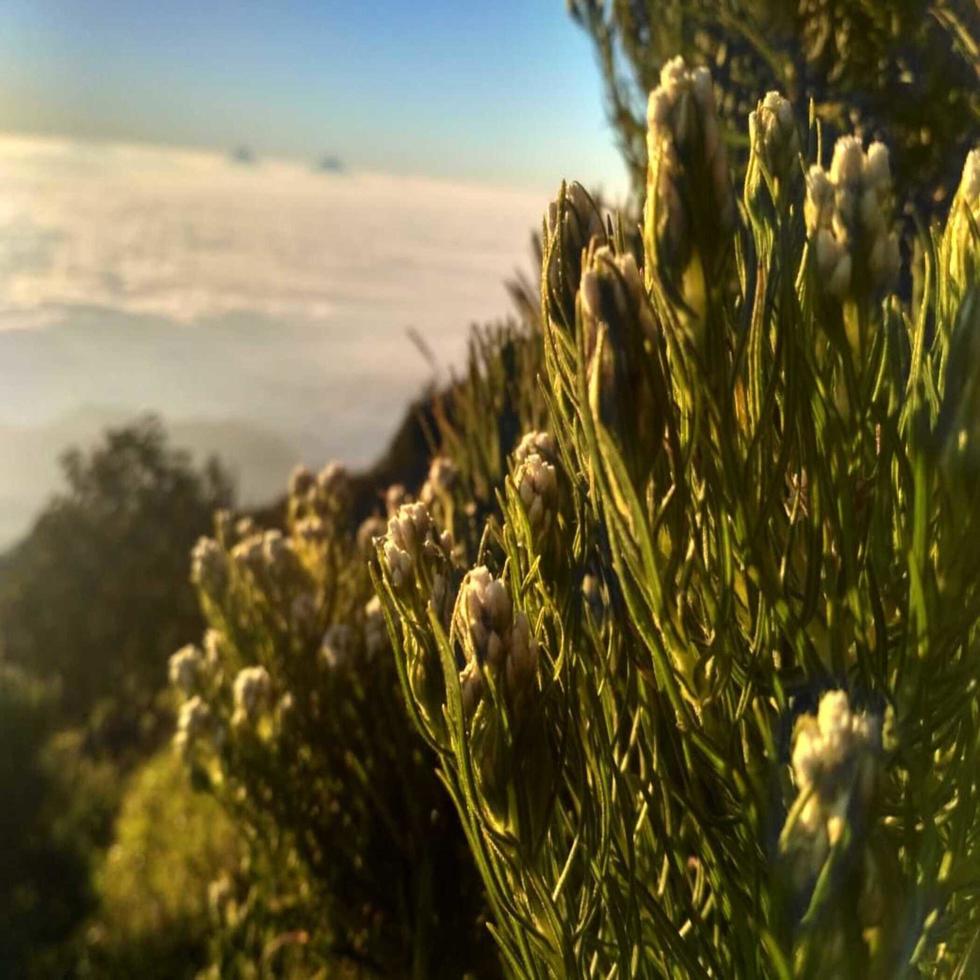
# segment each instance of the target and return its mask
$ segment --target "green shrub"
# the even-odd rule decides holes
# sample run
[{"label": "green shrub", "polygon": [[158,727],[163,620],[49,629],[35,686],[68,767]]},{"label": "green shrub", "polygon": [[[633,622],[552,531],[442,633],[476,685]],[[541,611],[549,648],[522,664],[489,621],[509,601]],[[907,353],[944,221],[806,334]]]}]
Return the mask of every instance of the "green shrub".
[{"label": "green shrub", "polygon": [[241,856],[237,830],[220,806],[209,795],[192,790],[179,757],[168,745],[132,774],[116,817],[113,840],[95,877],[98,902],[97,914],[85,934],[78,970],[84,975],[126,977],[135,975],[166,978],[193,977],[206,961],[213,923],[209,907],[210,884],[237,870]]},{"label": "green shrub", "polygon": [[[545,218],[541,350],[522,363],[542,376],[508,378],[511,388],[540,394],[515,408],[524,429],[540,426],[539,401],[547,406],[547,428],[508,445],[499,436],[503,407],[481,388],[502,348],[492,343],[474,358],[463,439],[446,439],[438,473],[483,470],[479,479],[439,484],[392,514],[374,572],[410,713],[438,761],[486,889],[504,970],[520,977],[692,976],[968,976],[980,969],[976,710],[980,646],[980,511],[980,294],[977,287],[980,150],[970,154],[944,229],[936,225],[920,243],[927,273],[914,307],[894,294],[902,263],[888,153],[882,145],[839,140],[830,170],[800,168],[799,116],[775,94],[758,103],[749,122],[751,152],[739,201],[731,184],[710,75],[670,61],[651,99],[642,255],[576,184],[563,190]],[[499,469],[492,452],[510,450],[510,465],[487,520],[475,520]]]},{"label": "green shrub", "polygon": [[468,970],[493,977],[497,971],[488,937],[479,922],[483,899],[453,808],[434,775],[434,759],[414,737],[403,705],[380,611],[374,600],[366,562],[371,535],[382,532],[385,523],[375,515],[357,529],[350,527],[350,478],[334,463],[317,476],[301,468],[292,477],[285,530],[261,530],[251,519],[218,514],[215,538],[203,538],[194,549],[192,573],[209,626],[200,647],[184,647],[171,658],[170,676],[182,697],[176,738],[196,785],[206,786],[232,815],[248,847],[249,863],[236,887],[235,909],[212,953],[212,967],[222,975],[258,969],[286,976],[293,970],[347,971],[366,976],[459,976]]}]

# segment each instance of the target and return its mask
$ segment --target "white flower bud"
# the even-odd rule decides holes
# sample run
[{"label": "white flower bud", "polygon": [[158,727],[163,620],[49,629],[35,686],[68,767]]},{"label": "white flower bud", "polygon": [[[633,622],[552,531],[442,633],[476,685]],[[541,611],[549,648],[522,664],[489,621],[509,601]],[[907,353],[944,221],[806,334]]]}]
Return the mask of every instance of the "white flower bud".
[{"label": "white flower bud", "polygon": [[845,817],[855,789],[864,794],[867,788],[867,772],[880,748],[880,720],[865,713],[852,712],[847,694],[842,691],[829,691],[822,696],[816,716],[804,715],[798,719],[794,734],[792,761],[794,781],[800,794],[809,797],[799,817],[801,828],[810,835],[823,828],[832,844],[838,839],[843,829]]},{"label": "white flower bud", "polygon": [[[842,137],[836,144],[829,178],[818,166],[811,167],[807,180],[806,221],[808,233],[814,246],[817,268],[828,292],[841,299],[861,289],[874,293],[890,287],[899,274],[900,258],[897,235],[889,228],[890,172],[887,149],[880,143],[873,143],[865,156],[858,137]],[[840,254],[836,255],[832,239]]]},{"label": "white flower bud", "polygon": [[[647,107],[647,146],[649,165],[644,230],[648,275],[652,274],[652,263],[663,260],[675,275],[682,273],[688,262],[693,245],[687,216],[696,198],[706,197],[708,205],[717,215],[719,224],[725,228],[734,221],[735,209],[728,171],[726,148],[721,136],[710,72],[702,66],[689,71],[682,57],[676,57],[665,64],[661,71],[659,87],[650,94]],[[701,241],[702,250],[712,242]]]},{"label": "white flower bud", "polygon": [[191,557],[191,581],[209,595],[214,595],[221,591],[227,581],[227,565],[224,551],[214,539],[206,537],[200,537],[192,550]]},{"label": "white flower bud", "polygon": [[272,529],[265,532],[262,541],[262,550],[265,563],[271,568],[276,568],[282,565],[291,546],[279,530]]},{"label": "white flower bud", "polygon": [[168,675],[170,684],[178,689],[186,696],[191,695],[198,686],[204,666],[204,659],[201,650],[193,644],[189,644],[176,651],[168,660]]},{"label": "white flower bud", "polygon": [[818,267],[822,275],[827,278],[831,276],[841,256],[842,249],[830,229],[822,228],[817,231],[815,242],[816,258]]},{"label": "white flower bud", "polygon": [[680,54],[669,60],[662,66],[660,74],[660,86],[669,93],[674,94],[684,83],[689,76],[684,59]]},{"label": "white flower bud", "polygon": [[[472,640],[472,653],[479,662],[498,660],[503,651],[501,635],[509,632],[512,618],[512,610],[508,593],[502,582],[493,578],[486,566],[479,566],[468,573],[461,587],[460,606],[465,624]],[[490,643],[495,636],[496,642]]]},{"label": "white flower bud", "polygon": [[252,534],[234,546],[231,552],[231,558],[240,569],[249,569],[257,572],[264,566],[264,537],[260,534]]},{"label": "white flower bud", "polygon": [[891,177],[888,147],[878,141],[870,143],[864,163],[863,181],[865,186],[882,191],[889,189],[891,184]]},{"label": "white flower bud", "polygon": [[664,89],[658,88],[651,91],[648,101],[647,121],[650,128],[664,129],[668,127],[670,115],[673,103],[669,94]]},{"label": "white flower bud", "polygon": [[235,535],[240,540],[251,536],[257,532],[257,526],[252,518],[247,515],[238,519],[235,525]]},{"label": "white flower bud", "polygon": [[536,674],[538,661],[538,650],[536,641],[531,634],[529,621],[525,613],[521,612],[515,616],[510,638],[510,645],[506,660],[505,675],[508,688],[511,692],[523,691],[532,681]]},{"label": "white flower bud", "polygon": [[859,183],[864,169],[864,158],[860,138],[853,136],[840,137],[835,145],[829,176],[832,182],[839,187],[845,185]]},{"label": "white flower bud", "polygon": [[208,907],[210,912],[219,922],[223,922],[229,907],[234,900],[234,888],[230,879],[226,875],[209,882],[207,893]]},{"label": "white flower bud", "polygon": [[530,431],[523,436],[515,449],[513,453],[515,464],[520,465],[532,453],[536,453],[544,459],[553,463],[557,458],[557,453],[553,437],[548,432]]},{"label": "white flower bud", "polygon": [[536,452],[531,452],[518,467],[514,480],[518,494],[527,514],[529,523],[534,531],[546,530],[557,503],[557,477],[555,467],[544,459]]},{"label": "white flower bud", "polygon": [[236,677],[232,688],[237,721],[253,722],[264,709],[268,707],[271,694],[271,679],[266,669],[261,666],[254,666],[241,669]]},{"label": "white flower bud", "polygon": [[399,589],[412,578],[419,562],[426,555],[441,555],[448,557],[452,549],[451,536],[446,532],[439,536],[428,510],[422,502],[403,504],[388,521],[387,532],[383,546],[384,561],[388,567],[394,586]]},{"label": "white flower bud", "polygon": [[691,72],[692,89],[702,112],[714,123],[715,103],[713,85],[710,70],[700,65]]},{"label": "white flower bud", "polygon": [[190,750],[195,742],[200,738],[214,735],[214,717],[209,706],[200,696],[195,695],[183,703],[179,711],[177,721],[177,729],[174,739],[176,747],[185,752]]}]

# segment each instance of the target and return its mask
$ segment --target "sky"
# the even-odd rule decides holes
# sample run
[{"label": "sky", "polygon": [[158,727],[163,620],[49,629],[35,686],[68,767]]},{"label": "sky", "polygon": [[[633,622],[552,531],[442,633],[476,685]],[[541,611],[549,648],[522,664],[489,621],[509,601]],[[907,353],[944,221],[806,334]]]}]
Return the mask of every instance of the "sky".
[{"label": "sky", "polygon": [[103,140],[145,142],[225,150],[246,144],[258,155],[313,159],[332,153],[354,169],[478,181],[519,188],[553,190],[562,177],[573,177],[616,194],[626,189],[625,173],[604,115],[600,81],[589,40],[569,18],[562,0],[501,0],[469,3],[456,0],[381,0],[343,3],[319,0],[5,0],[0,7],[0,130]]}]

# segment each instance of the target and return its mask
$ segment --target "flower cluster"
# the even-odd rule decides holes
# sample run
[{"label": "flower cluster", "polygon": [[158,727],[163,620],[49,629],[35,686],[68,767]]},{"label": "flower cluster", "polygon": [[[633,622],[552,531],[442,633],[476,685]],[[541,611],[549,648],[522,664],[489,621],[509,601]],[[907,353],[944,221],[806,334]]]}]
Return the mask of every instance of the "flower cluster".
[{"label": "flower cluster", "polygon": [[874,294],[887,290],[894,284],[900,266],[899,235],[890,227],[891,207],[891,180],[888,149],[881,142],[873,142],[865,153],[858,137],[848,136],[837,140],[829,173],[816,164],[808,171],[805,215],[808,235],[813,249],[818,273],[828,292],[840,299],[866,292]]},{"label": "flower cluster", "polygon": [[557,455],[554,439],[550,433],[534,430],[524,434],[513,452],[514,463],[518,466],[524,462],[530,454],[534,454],[551,463],[556,463]]},{"label": "flower cluster", "polygon": [[526,615],[522,611],[515,614],[509,593],[503,581],[494,578],[485,566],[479,566],[468,573],[462,582],[458,603],[457,627],[462,635],[468,663],[461,676],[465,704],[474,705],[481,692],[484,674],[488,670],[497,678],[503,678],[509,695],[515,699],[520,698],[532,682],[537,669],[538,649]]},{"label": "flower cluster", "polygon": [[201,537],[195,545],[191,554],[191,581],[203,591],[205,595],[217,595],[223,590],[227,582],[228,569],[225,555],[217,541],[209,537]]},{"label": "flower cluster", "polygon": [[[731,230],[735,219],[735,204],[730,182],[726,147],[721,137],[711,74],[704,66],[690,70],[680,55],[663,64],[658,87],[649,94],[647,144],[649,164],[644,243],[649,257],[648,277],[654,265],[661,266],[675,275],[686,269],[694,245],[693,233],[703,225],[695,216],[705,214],[712,215],[712,227]],[[720,242],[704,241],[701,246],[712,253]],[[708,267],[713,266],[713,254],[703,254],[703,260]]]},{"label": "flower cluster", "polygon": [[440,532],[425,504],[416,502],[401,505],[395,514],[389,519],[386,535],[382,545],[382,553],[394,587],[400,590],[416,579],[417,573],[427,558],[448,558],[452,549],[452,541],[448,531]]},{"label": "flower cluster", "polygon": [[351,492],[351,479],[347,470],[341,463],[334,461],[329,463],[316,475],[304,466],[295,467],[289,482],[289,513],[293,522],[304,518],[318,518],[322,521],[342,519],[350,504]]},{"label": "flower cluster", "polygon": [[557,502],[558,486],[555,466],[544,458],[537,452],[530,452],[520,463],[516,471],[514,479],[518,494],[524,507],[532,530],[537,533],[545,532],[550,526]]},{"label": "flower cluster", "polygon": [[749,132],[752,154],[746,176],[746,185],[750,201],[757,200],[765,180],[758,168],[761,164],[772,183],[771,193],[776,201],[784,201],[787,189],[795,183],[800,171],[799,165],[800,145],[792,104],[778,92],[770,90],[749,117]]},{"label": "flower cluster", "polygon": [[[618,440],[622,452],[636,464],[637,472],[650,464],[651,448],[660,444],[663,419],[661,408],[662,394],[656,387],[663,380],[652,345],[656,343],[659,329],[634,256],[630,253],[616,253],[608,246],[589,248],[582,277],[580,294],[583,322],[589,407],[595,420],[602,423]],[[647,460],[642,464],[637,455],[641,453]]]},{"label": "flower cluster", "polygon": [[573,183],[564,187],[564,193],[550,203],[544,218],[547,251],[551,253],[551,260],[547,264],[547,279],[550,298],[556,302],[567,327],[574,325],[574,297],[581,276],[582,254],[593,239],[604,240],[605,234],[601,214],[594,201],[580,184]]},{"label": "flower cluster", "polygon": [[802,807],[798,815],[798,826],[810,836],[824,830],[831,845],[840,839],[855,794],[865,800],[870,792],[876,758],[881,746],[881,720],[867,713],[852,711],[847,693],[833,689],[822,696],[816,715],[802,715],[795,726],[792,754],[792,770]]}]

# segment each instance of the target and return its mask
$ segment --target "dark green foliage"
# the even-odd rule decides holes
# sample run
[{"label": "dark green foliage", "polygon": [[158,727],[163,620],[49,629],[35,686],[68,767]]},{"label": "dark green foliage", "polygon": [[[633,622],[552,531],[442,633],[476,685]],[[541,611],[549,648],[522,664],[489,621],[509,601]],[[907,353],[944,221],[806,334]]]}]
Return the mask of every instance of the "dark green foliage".
[{"label": "dark green foliage", "polygon": [[928,213],[948,202],[980,120],[980,12],[971,0],[633,0],[568,0],[569,11],[591,36],[605,80],[609,111],[639,198],[646,178],[646,95],[657,85],[661,66],[674,55],[683,54],[689,63],[708,65],[725,96],[719,107],[731,140],[739,140],[747,116],[766,89],[778,89],[794,103],[798,119],[806,119],[811,98],[830,138],[858,128],[866,138],[881,138],[891,147],[899,197],[914,200],[921,212]]},{"label": "dark green foliage", "polygon": [[8,553],[0,579],[0,657],[60,683],[61,718],[72,725],[89,719],[101,744],[112,751],[129,751],[153,734],[144,729],[144,714],[166,679],[166,657],[176,646],[200,632],[201,619],[187,575],[186,556],[197,537],[209,527],[214,509],[227,503],[230,493],[228,478],[214,461],[198,472],[185,454],[169,447],[160,423],[149,417],[129,427],[107,432],[103,442],[88,455],[73,449],[62,458],[67,489],[50,501],[25,540]]},{"label": "dark green foliage", "polygon": [[111,771],[83,760],[74,749],[70,738],[48,741],[56,717],[51,689],[7,664],[0,669],[0,840],[0,977],[61,976],[71,960],[70,940],[81,919],[95,906],[90,874],[94,846],[103,842],[116,789]]}]

